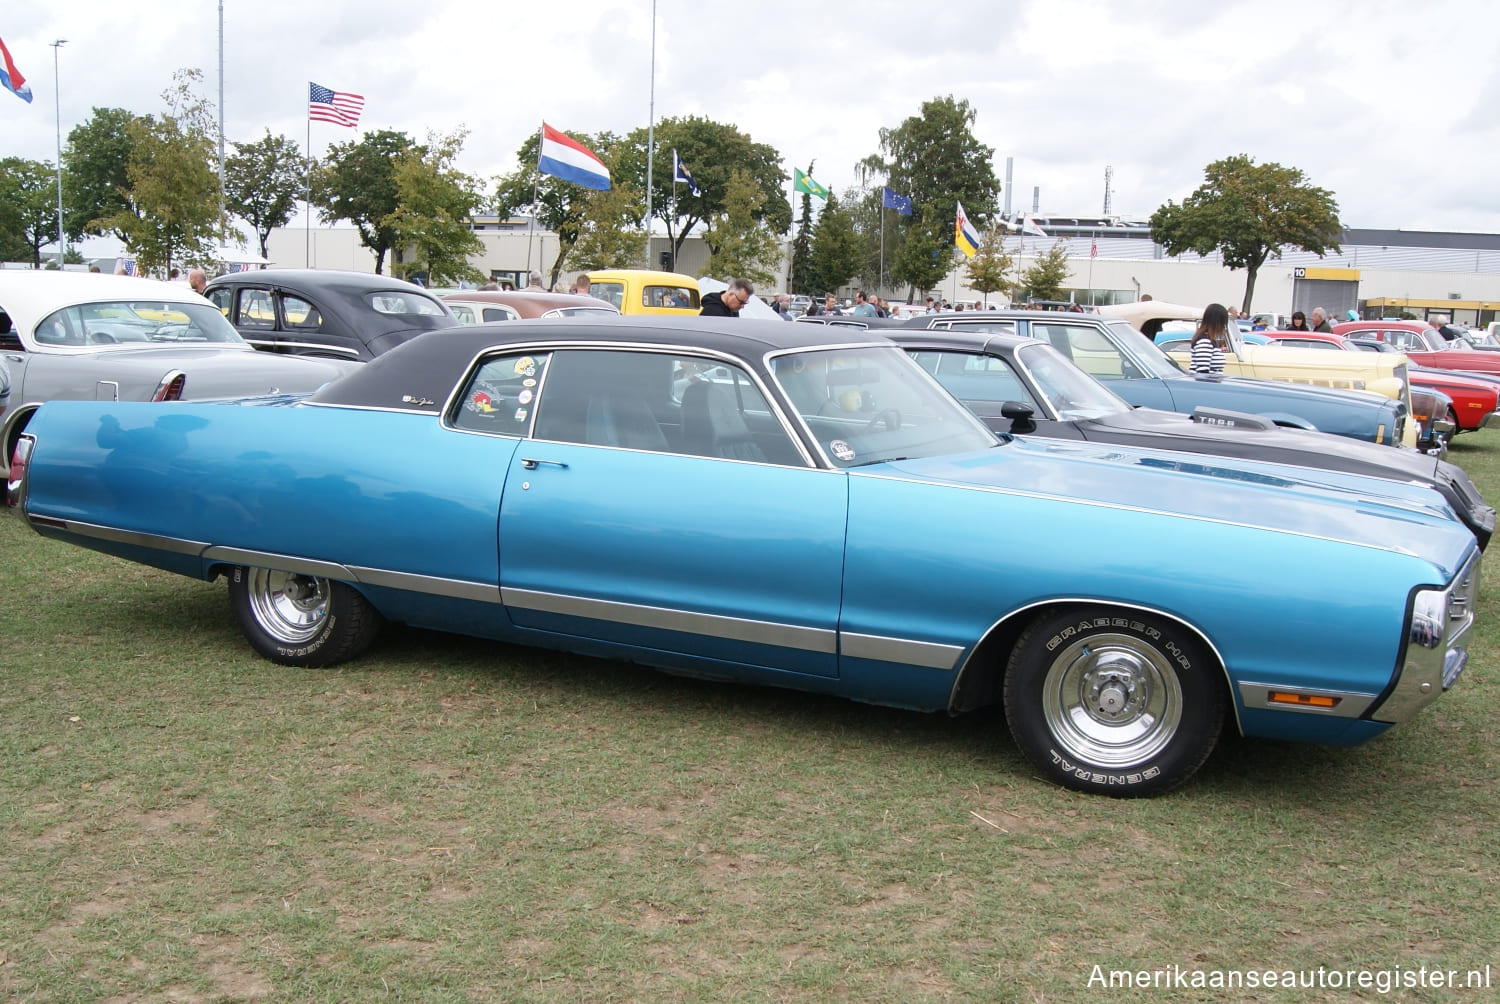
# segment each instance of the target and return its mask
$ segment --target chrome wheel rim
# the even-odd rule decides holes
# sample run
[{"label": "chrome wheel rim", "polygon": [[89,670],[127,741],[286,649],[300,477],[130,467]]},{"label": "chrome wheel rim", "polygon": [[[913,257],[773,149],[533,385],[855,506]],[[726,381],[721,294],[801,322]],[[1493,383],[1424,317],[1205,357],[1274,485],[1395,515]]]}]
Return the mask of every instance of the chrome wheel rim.
[{"label": "chrome wheel rim", "polygon": [[315,637],[321,629],[328,614],[329,598],[329,580],[267,569],[251,569],[247,592],[256,621],[266,632],[278,641],[290,644],[304,643]]},{"label": "chrome wheel rim", "polygon": [[1104,634],[1075,642],[1056,655],[1043,682],[1042,707],[1049,731],[1064,752],[1080,760],[1105,768],[1124,769],[1145,763],[1167,747],[1179,730],[1182,714],[1181,684],[1166,656],[1132,635]]}]

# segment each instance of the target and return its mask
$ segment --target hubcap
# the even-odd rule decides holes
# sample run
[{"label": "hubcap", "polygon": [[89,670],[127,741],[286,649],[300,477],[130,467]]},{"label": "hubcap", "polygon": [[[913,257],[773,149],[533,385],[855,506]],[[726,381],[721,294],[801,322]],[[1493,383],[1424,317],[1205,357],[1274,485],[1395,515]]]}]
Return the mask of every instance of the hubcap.
[{"label": "hubcap", "polygon": [[1178,678],[1166,656],[1132,635],[1106,633],[1076,642],[1058,653],[1048,670],[1042,695],[1043,711],[1050,732],[1067,753],[1091,764],[1114,769],[1125,769],[1148,761],[1169,744],[1179,728],[1182,712],[1182,695]]},{"label": "hubcap", "polygon": [[329,582],[323,579],[264,569],[251,569],[248,587],[249,600],[257,622],[265,631],[279,641],[290,644],[302,644],[314,638],[321,629],[328,614]]}]

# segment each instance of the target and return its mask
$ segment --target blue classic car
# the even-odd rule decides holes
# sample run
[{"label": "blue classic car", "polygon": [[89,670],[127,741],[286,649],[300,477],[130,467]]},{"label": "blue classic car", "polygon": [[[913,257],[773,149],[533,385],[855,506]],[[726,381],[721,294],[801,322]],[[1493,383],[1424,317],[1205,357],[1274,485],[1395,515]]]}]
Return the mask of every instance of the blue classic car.
[{"label": "blue classic car", "polygon": [[232,611],[250,644],[271,661],[316,667],[355,657],[371,645],[383,620],[638,662],[696,676],[774,685],[950,714],[1001,704],[1019,747],[1049,779],[1083,791],[1125,796],[1159,793],[1191,777],[1213,749],[1225,723],[1247,735],[1347,745],[1370,739],[1439,697],[1464,667],[1480,554],[1473,536],[1431,488],[1328,471],[1104,445],[995,436],[895,344],[837,328],[744,319],[515,321],[423,335],[306,397],[207,403],[54,402],[41,407],[23,435],[9,496],[37,532],[204,580],[226,575]]},{"label": "blue classic car", "polygon": [[[1409,416],[1404,393],[1400,401],[1380,394],[1242,377],[1198,376],[1188,373],[1125,320],[1091,314],[1032,311],[985,311],[920,315],[903,326],[1026,335],[1047,342],[1130,404],[1190,414],[1200,406],[1263,415],[1281,426],[1316,430],[1386,445],[1402,444]],[[1417,441],[1414,428],[1408,446]]]}]

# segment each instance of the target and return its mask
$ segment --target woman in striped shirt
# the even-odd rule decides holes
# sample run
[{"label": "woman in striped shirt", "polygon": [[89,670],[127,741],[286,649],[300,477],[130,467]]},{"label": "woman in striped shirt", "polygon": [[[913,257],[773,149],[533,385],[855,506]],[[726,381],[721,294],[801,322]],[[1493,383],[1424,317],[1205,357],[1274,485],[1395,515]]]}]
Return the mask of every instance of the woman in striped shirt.
[{"label": "woman in striped shirt", "polygon": [[1228,309],[1219,303],[1211,303],[1206,308],[1191,342],[1190,368],[1194,374],[1222,374],[1225,362],[1223,348],[1228,345]]}]

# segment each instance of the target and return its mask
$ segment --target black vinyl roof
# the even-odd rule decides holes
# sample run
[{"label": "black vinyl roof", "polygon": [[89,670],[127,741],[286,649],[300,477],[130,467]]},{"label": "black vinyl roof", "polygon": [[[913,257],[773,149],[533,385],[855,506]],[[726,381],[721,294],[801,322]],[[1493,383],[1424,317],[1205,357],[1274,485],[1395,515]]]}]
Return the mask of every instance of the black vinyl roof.
[{"label": "black vinyl roof", "polygon": [[578,317],[524,320],[439,329],[421,335],[385,353],[315,393],[308,399],[313,403],[409,410],[439,410],[475,358],[489,350],[521,348],[542,351],[584,344],[644,345],[684,351],[703,350],[736,357],[749,369],[766,377],[765,356],[786,349],[827,347],[885,342],[878,335],[857,329],[726,317]]}]

